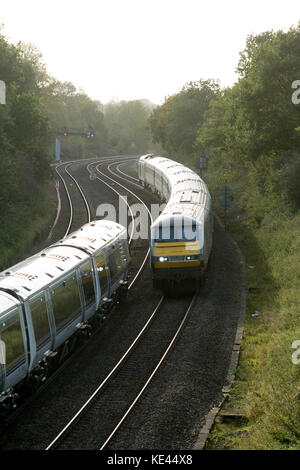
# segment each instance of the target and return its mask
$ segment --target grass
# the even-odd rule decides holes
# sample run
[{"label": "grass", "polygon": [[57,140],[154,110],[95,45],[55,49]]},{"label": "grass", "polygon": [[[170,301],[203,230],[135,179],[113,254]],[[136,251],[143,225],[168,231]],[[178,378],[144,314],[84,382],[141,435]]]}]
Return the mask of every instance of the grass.
[{"label": "grass", "polygon": [[9,265],[13,264],[15,259],[21,256],[33,243],[37,242],[44,236],[46,237],[49,231],[55,215],[56,208],[54,203],[48,199],[48,193],[45,188],[37,194],[34,203],[28,204],[25,201],[15,205],[7,204],[5,213],[1,215],[0,238],[0,269],[6,269]]},{"label": "grass", "polygon": [[[280,449],[300,449],[300,364],[293,363],[292,356],[295,351],[292,346],[294,341],[300,340],[300,213],[280,212],[267,214],[259,226],[254,226],[234,203],[227,221],[228,229],[241,248],[246,266],[246,283],[247,303],[240,357],[234,383],[222,409],[231,410],[242,410],[246,418],[241,422],[224,422],[218,417],[208,439],[206,447],[210,449],[235,449],[239,450]],[[233,193],[238,193],[242,183],[232,182]],[[215,194],[217,185],[211,174]],[[237,214],[242,214],[238,221]]]}]

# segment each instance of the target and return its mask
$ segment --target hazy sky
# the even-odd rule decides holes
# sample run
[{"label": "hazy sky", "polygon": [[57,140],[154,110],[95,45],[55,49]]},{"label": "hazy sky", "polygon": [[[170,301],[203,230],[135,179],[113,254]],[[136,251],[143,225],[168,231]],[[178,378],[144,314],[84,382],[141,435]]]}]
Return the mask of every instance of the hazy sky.
[{"label": "hazy sky", "polygon": [[0,0],[0,23],[5,24],[2,32],[10,42],[24,41],[34,43],[41,52],[49,74],[62,81],[70,81],[91,97],[105,103],[111,99],[128,100],[146,98],[157,104],[161,104],[165,97],[179,91],[186,82],[203,78],[219,79],[222,86],[232,85],[237,78],[235,72],[240,52],[244,49],[247,35],[269,30],[287,29],[300,21],[300,0],[292,0],[130,0]]}]

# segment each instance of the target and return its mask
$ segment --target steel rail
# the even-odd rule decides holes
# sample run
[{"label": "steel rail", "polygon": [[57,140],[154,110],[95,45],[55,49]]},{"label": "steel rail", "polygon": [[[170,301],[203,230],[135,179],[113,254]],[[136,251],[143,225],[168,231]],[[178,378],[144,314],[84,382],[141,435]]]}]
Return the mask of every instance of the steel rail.
[{"label": "steel rail", "polygon": [[[113,180],[110,176],[106,175],[102,172],[99,169],[100,164],[98,164],[96,168],[97,168],[97,171],[105,177],[116,183],[130,193],[144,205],[149,215],[151,222],[153,222],[152,214],[151,213],[145,203],[141,200],[139,196],[138,196],[127,187],[123,185],[119,182],[115,180]],[[113,174],[119,178],[121,178],[121,177],[115,174]],[[129,182],[131,183],[129,184],[135,184],[133,183]],[[140,188],[144,189],[143,187]],[[122,179],[124,179],[123,177]]]},{"label": "steel rail", "polygon": [[[120,173],[124,175],[125,176],[121,176],[111,170],[111,166],[116,164],[116,162],[112,162],[107,168],[109,172],[113,175],[118,177],[119,178],[128,182],[128,178],[132,178],[136,181],[138,181],[138,183],[134,183],[133,181],[130,181],[130,184],[134,184],[134,186],[136,186],[140,189],[146,189],[140,183],[139,185],[139,180],[136,179],[129,175],[125,175],[127,174],[122,171],[118,170],[116,170]],[[119,162],[118,161],[117,166],[119,166]],[[123,177],[126,176],[126,178]],[[121,162],[124,163],[126,162]]]},{"label": "steel rail", "polygon": [[[127,357],[149,325],[158,311],[161,304],[164,299],[163,295],[151,315],[135,339],[129,347],[126,352],[108,375],[87,401],[72,419],[56,437],[48,446],[45,450],[50,450],[68,430],[79,416],[87,408],[94,398],[101,390],[108,381],[117,371],[124,362]],[[145,203],[136,195],[130,190],[111,178],[107,176],[103,173],[97,168],[96,169],[97,171],[105,177],[106,177],[118,184],[129,192],[140,201],[146,208],[148,212],[150,218],[152,221],[152,216]],[[150,252],[150,247],[139,269],[134,278],[131,282],[128,288],[129,289],[132,287],[138,277],[144,266],[146,262]],[[90,174],[92,173],[91,166],[97,163],[97,167],[108,162],[108,161],[99,163],[97,162],[93,162],[87,165],[87,169]],[[117,193],[121,197],[123,197],[118,191],[106,182],[97,176],[97,179],[104,183],[112,190]],[[130,211],[131,209],[129,205],[125,199],[125,201]],[[133,222],[134,218],[132,211],[131,211]]]},{"label": "steel rail", "polygon": [[137,343],[139,341],[159,310],[160,307],[164,299],[164,296],[162,296],[159,301],[157,305],[148,319],[134,340],[130,345],[124,354],[118,362],[85,403],[69,422],[62,430],[52,441],[45,450],[49,450],[55,446],[59,441],[66,433],[75,422],[91,404],[94,398],[98,395],[105,385],[114,375],[120,368],[128,357],[130,353]]},{"label": "steel rail", "polygon": [[73,175],[68,171],[68,167],[74,164],[72,163],[65,165],[65,170],[66,172],[74,182],[76,185],[81,195],[85,205],[87,213],[88,221],[89,223],[91,220],[91,214],[89,204],[85,195],[77,181]]},{"label": "steel rail", "polygon": [[119,422],[103,444],[101,446],[99,450],[103,450],[111,440],[127,417],[130,413],[147,388],[161,366],[171,349],[174,345],[176,340],[181,332],[182,332],[183,328],[186,323],[189,314],[198,294],[198,289],[194,295],[189,305],[179,326],[169,344],[159,361],[146,382],[123,416]]},{"label": "steel rail", "polygon": [[67,187],[67,185],[64,179],[58,170],[58,168],[59,168],[65,164],[63,162],[55,167],[55,170],[62,182],[64,186],[67,196],[69,204],[70,210],[70,214],[69,221],[66,232],[65,233],[62,238],[65,239],[68,234],[70,230],[72,224],[73,218],[73,207],[69,191]]},{"label": "steel rail", "polygon": [[[108,375],[85,403],[64,428],[48,446],[46,450],[52,449],[66,433],[75,422],[88,408],[96,397],[107,383],[117,372],[137,343],[141,338],[158,311],[164,299],[163,295],[149,318],[135,339],[131,344],[125,353]],[[171,349],[186,322],[187,318],[196,298],[198,291],[196,291],[175,334],[169,344],[161,358],[148,379],[119,422],[103,444],[99,450],[103,450],[114,436],[120,427],[142,395],[161,366],[167,355]],[[152,219],[151,215],[147,207],[139,197],[126,187],[106,175],[100,171],[97,164],[96,170],[105,177],[115,182],[128,191],[145,205],[149,214],[151,219]],[[97,178],[104,183],[120,195],[117,191],[99,177]],[[90,173],[90,165],[86,166]]]},{"label": "steel rail", "polygon": [[[114,184],[117,184],[127,191],[131,194],[139,201],[141,202],[146,209],[150,218],[151,223],[153,223],[153,220],[152,215],[147,206],[136,194],[127,187],[122,184],[116,180],[112,178],[100,171],[98,167],[102,164],[98,164],[96,168],[98,172],[107,178],[114,182]],[[134,278],[131,282],[128,287],[128,290],[130,290],[134,284],[137,278],[138,278],[144,267],[150,254],[150,246],[148,249],[145,257],[142,264],[139,269]],[[134,184],[132,183],[130,182],[130,184]]]},{"label": "steel rail", "polygon": [[[72,160],[65,162],[60,163],[55,166],[55,170],[62,182],[64,186],[68,200],[69,205],[70,209],[70,214],[69,221],[67,229],[62,238],[64,239],[69,234],[72,224],[74,215],[74,211],[72,202],[69,190],[68,191],[67,185],[63,177],[57,169],[65,165],[65,171],[71,178],[75,183],[84,201],[86,208],[88,216],[88,223],[91,219],[90,209],[88,203],[78,183],[74,177],[70,173],[67,169],[71,164],[86,162],[92,159],[83,159],[81,160]],[[93,158],[93,160],[96,159],[96,161],[90,163],[90,165],[101,162],[102,163],[110,162],[111,160],[115,160],[115,158],[120,158],[123,162],[125,157],[119,156],[111,157]],[[133,157],[126,160],[129,161],[137,157]]]},{"label": "steel rail", "polygon": [[116,167],[117,171],[124,175],[125,177],[130,178],[138,182],[139,182],[139,179],[136,178],[122,171],[121,171],[119,167],[124,164],[129,162],[130,161],[132,160],[127,160],[117,164]]},{"label": "steel rail", "polygon": [[[132,228],[131,233],[129,239],[129,244],[131,244],[133,236],[135,223],[134,220],[134,218],[132,210],[126,199],[114,188],[108,183],[96,175],[96,178],[107,186],[113,191],[121,198],[122,198],[127,206],[131,215],[132,221]],[[93,163],[92,163],[87,166],[87,169],[90,174],[92,174],[92,170],[90,170],[91,165],[95,164]]]}]

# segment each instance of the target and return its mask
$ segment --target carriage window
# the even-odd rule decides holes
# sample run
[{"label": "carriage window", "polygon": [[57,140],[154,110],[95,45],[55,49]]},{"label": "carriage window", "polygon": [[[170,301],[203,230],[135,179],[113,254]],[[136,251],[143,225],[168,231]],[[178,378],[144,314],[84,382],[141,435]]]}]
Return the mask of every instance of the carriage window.
[{"label": "carriage window", "polygon": [[79,293],[78,286],[75,274],[73,276],[65,280],[51,290],[51,297],[55,322],[58,329],[61,329],[64,325],[70,321],[80,313],[81,307],[80,298]]},{"label": "carriage window", "polygon": [[102,298],[103,296],[107,291],[108,287],[108,271],[103,253],[101,253],[96,256],[96,261],[98,276],[100,285],[101,293]]},{"label": "carriage window", "polygon": [[109,263],[111,275],[111,278],[112,282],[115,282],[121,274],[123,267],[120,251],[119,247],[118,246],[111,251],[110,250],[109,257]]},{"label": "carriage window", "polygon": [[47,312],[47,308],[45,299],[44,295],[40,297],[35,299],[30,302],[30,306],[32,319],[35,335],[37,346],[39,346],[45,342],[50,338],[50,330],[48,317]]},{"label": "carriage window", "polygon": [[86,263],[80,268],[81,278],[84,294],[86,305],[87,306],[91,304],[91,303],[95,301],[95,295],[93,279],[93,270],[91,261],[89,261]]},{"label": "carriage window", "polygon": [[7,373],[18,365],[25,360],[25,355],[23,339],[19,314],[17,310],[16,310],[13,315],[7,315],[1,319],[0,324],[0,335],[2,355],[2,361],[6,363]]}]

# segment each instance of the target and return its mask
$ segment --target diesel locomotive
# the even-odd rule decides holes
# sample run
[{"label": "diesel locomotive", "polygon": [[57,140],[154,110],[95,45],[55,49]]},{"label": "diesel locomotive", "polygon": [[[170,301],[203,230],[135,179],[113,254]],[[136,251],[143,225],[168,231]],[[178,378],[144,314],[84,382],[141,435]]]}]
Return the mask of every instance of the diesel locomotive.
[{"label": "diesel locomotive", "polygon": [[181,164],[163,157],[151,155],[144,155],[138,159],[139,177],[140,183],[145,187],[158,194],[162,200],[166,201],[165,208],[151,226],[151,265],[154,288],[174,288],[185,281],[196,286],[203,281],[204,275],[212,248],[213,234],[213,217],[211,205],[211,197],[204,181],[193,171]]}]

